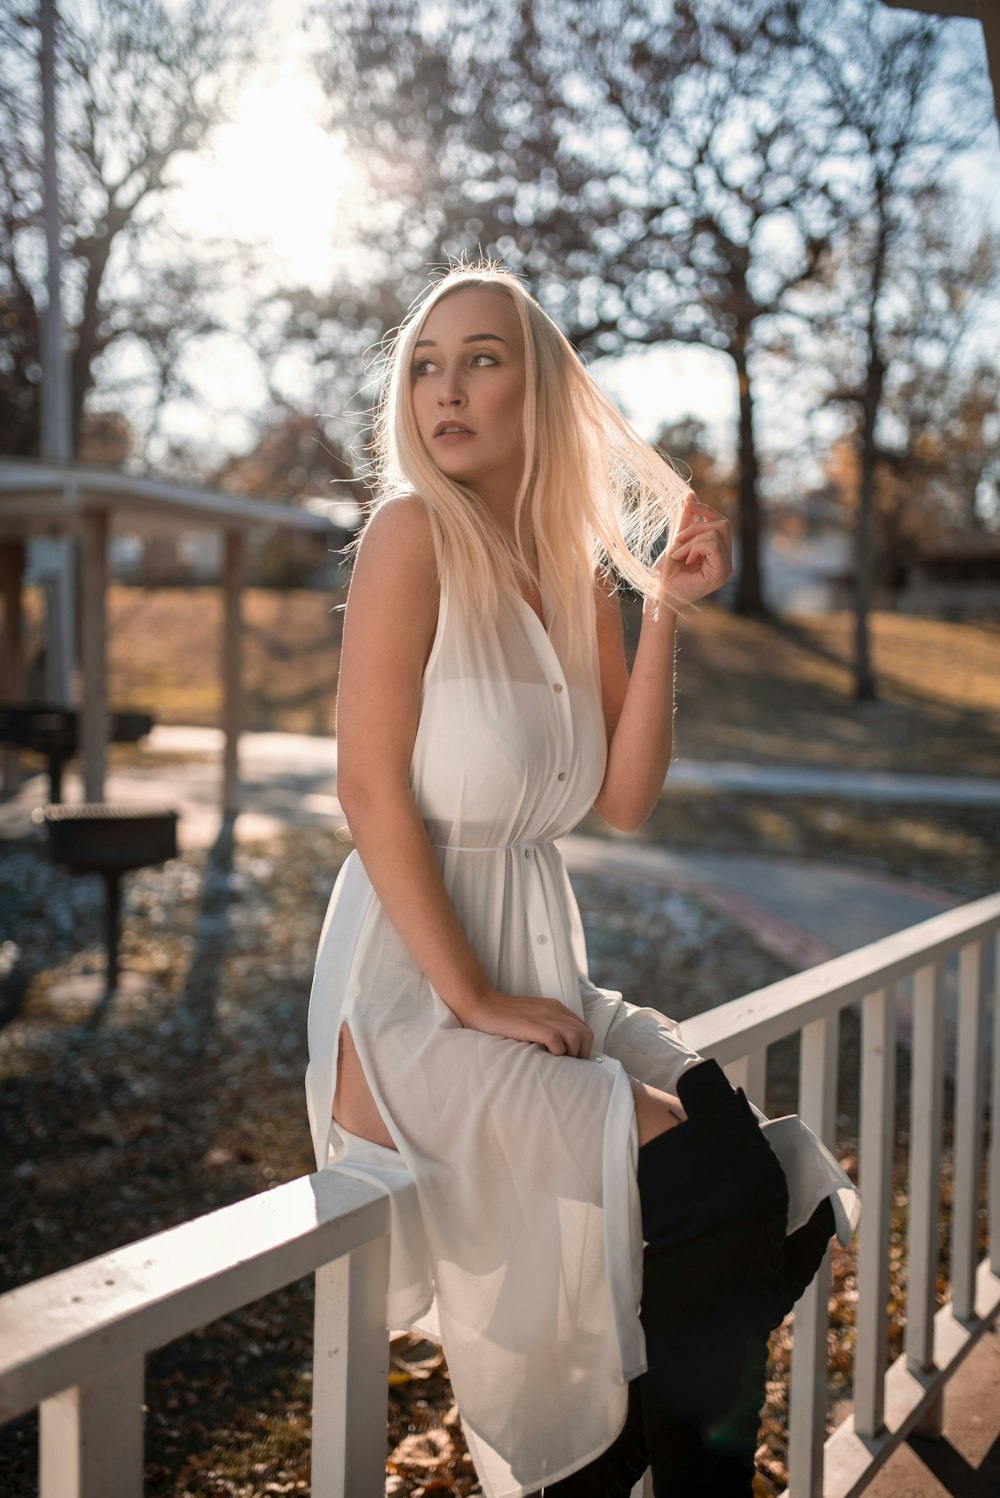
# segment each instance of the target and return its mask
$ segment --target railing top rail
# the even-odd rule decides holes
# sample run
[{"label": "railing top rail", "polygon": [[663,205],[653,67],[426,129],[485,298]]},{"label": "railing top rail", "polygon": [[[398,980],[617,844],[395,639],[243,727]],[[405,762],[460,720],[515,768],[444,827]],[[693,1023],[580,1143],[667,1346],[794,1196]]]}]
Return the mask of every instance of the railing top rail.
[{"label": "railing top rail", "polygon": [[983,939],[1000,928],[1000,891],[940,914],[688,1019],[683,1024],[685,1043],[723,1065],[794,1033],[807,1024],[862,998],[865,994],[903,978],[922,967],[941,960],[970,942]]},{"label": "railing top rail", "polygon": [[289,1283],[389,1231],[389,1200],[380,1187],[328,1170],[297,1179],[15,1289],[0,1298],[0,1423],[18,1416],[59,1391],[85,1381],[126,1358],[144,1353]]}]

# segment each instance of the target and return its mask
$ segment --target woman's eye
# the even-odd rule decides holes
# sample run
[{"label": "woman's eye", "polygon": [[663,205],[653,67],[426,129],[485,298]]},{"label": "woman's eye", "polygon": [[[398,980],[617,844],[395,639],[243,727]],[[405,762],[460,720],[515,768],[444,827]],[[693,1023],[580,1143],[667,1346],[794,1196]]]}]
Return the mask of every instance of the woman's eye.
[{"label": "woman's eye", "polygon": [[430,367],[432,361],[425,359],[416,362],[413,367],[413,372],[416,377],[426,373]]},{"label": "woman's eye", "polygon": [[[481,352],[474,355],[471,362],[473,366],[485,367],[497,363],[494,356],[485,352]],[[487,361],[486,366],[479,366],[480,359]]]}]

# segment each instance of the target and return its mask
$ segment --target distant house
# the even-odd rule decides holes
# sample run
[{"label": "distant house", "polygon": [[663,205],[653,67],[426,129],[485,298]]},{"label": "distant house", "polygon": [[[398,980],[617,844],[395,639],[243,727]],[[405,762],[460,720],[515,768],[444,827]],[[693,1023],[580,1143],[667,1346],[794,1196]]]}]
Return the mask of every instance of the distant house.
[{"label": "distant house", "polygon": [[902,612],[913,614],[928,614],[951,619],[981,618],[1000,619],[1000,534],[978,531],[962,531],[915,552],[897,599],[897,607]]},{"label": "distant house", "polygon": [[843,607],[843,577],[851,568],[851,534],[841,527],[810,535],[793,535],[782,532],[766,535],[762,550],[762,566],[765,596],[770,606],[779,614],[802,612],[826,612]]}]

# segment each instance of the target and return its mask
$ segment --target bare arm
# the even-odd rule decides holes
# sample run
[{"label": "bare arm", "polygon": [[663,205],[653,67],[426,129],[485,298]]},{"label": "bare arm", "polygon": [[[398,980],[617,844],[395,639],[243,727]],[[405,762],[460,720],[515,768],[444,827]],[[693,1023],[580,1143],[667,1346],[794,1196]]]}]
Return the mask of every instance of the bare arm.
[{"label": "bare arm", "polygon": [[[619,600],[600,584],[597,588],[597,625],[603,701],[608,744],[608,759],[605,777],[593,807],[612,827],[632,832],[649,817],[662,790],[672,754],[675,677],[676,608],[664,601],[654,619],[652,599],[644,603],[640,637],[630,678],[626,662]],[[673,542],[659,564],[660,584],[679,605],[703,596],[725,581],[731,570],[728,524],[720,513],[689,495]]]},{"label": "bare arm", "polygon": [[637,829],[652,812],[663,786],[672,753],[672,725],[674,706],[676,615],[663,607],[657,620],[652,619],[648,604],[644,606],[640,637],[630,678],[627,668],[619,600],[598,585],[598,634],[605,719],[608,735],[608,761],[604,780],[593,807],[607,823],[625,832]]},{"label": "bare arm", "polygon": [[589,1055],[593,1032],[559,1000],[500,994],[490,985],[450,900],[409,783],[409,770],[418,722],[421,681],[437,623],[438,587],[433,544],[426,512],[420,498],[394,500],[377,513],[358,551],[345,617],[338,700],[338,793],[362,862],[388,918],[437,993],[466,1027],[542,1044],[555,1054]]}]

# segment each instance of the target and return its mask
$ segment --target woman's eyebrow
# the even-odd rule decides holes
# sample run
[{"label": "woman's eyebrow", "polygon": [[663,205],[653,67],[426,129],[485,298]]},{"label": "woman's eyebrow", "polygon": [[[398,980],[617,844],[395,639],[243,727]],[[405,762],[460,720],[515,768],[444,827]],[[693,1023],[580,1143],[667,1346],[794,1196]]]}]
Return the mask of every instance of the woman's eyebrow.
[{"label": "woman's eyebrow", "polygon": [[[507,343],[500,335],[484,332],[468,336],[462,339],[463,344],[489,340],[501,343]],[[414,346],[416,348],[437,346],[435,340],[423,339],[417,341]]]}]

